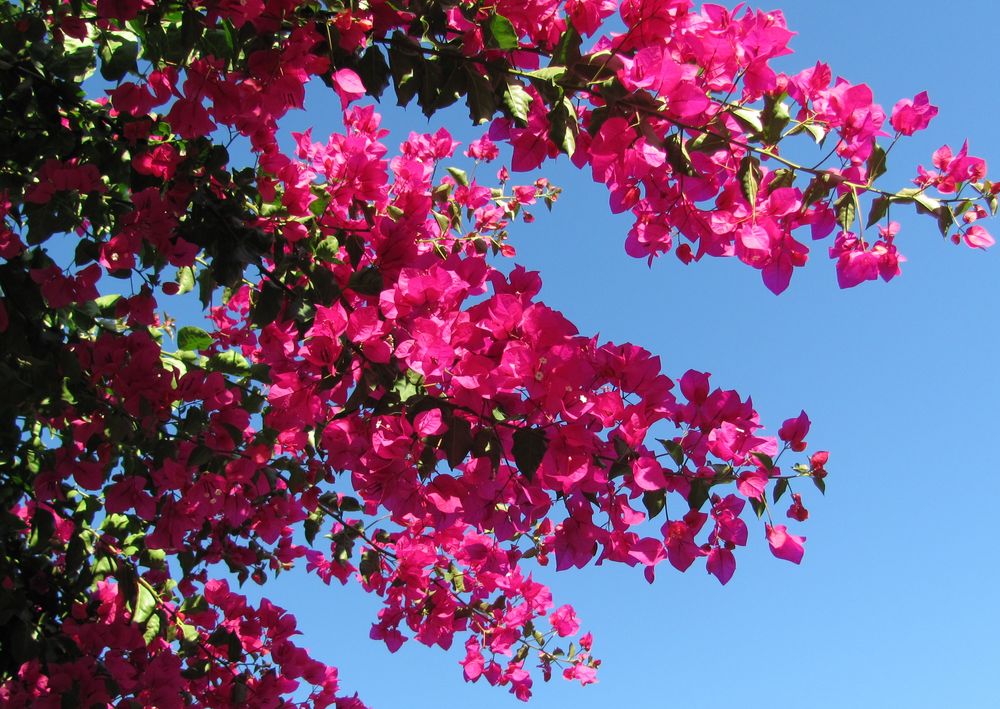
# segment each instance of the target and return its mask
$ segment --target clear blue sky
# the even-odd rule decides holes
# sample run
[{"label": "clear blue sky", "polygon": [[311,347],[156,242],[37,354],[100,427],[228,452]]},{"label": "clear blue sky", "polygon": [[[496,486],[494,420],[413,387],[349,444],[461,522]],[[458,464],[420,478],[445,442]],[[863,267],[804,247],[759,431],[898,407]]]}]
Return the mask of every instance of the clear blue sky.
[{"label": "clear blue sky", "polygon": [[[730,585],[721,588],[698,564],[683,576],[661,565],[656,585],[648,586],[638,569],[604,567],[550,577],[558,602],[572,602],[595,639],[594,653],[604,660],[598,684],[585,688],[560,680],[536,685],[535,707],[832,707],[1000,707],[1000,660],[995,495],[1000,389],[994,354],[1000,342],[998,252],[983,253],[943,243],[931,221],[905,216],[899,246],[909,259],[899,280],[840,291],[822,241],[784,295],[774,298],[755,272],[731,259],[684,266],[669,256],[648,267],[623,253],[626,220],[609,216],[605,190],[563,162],[542,172],[566,189],[553,214],[513,233],[519,262],[542,273],[544,299],[588,332],[641,345],[660,355],[670,375],[694,368],[712,372],[716,383],[750,395],[772,428],[804,407],[814,421],[809,443],[831,452],[828,496],[808,495],[807,552],[801,568],[772,558],[758,527]],[[890,184],[901,187],[943,142],[958,146],[964,137],[1000,176],[995,69],[1000,3],[901,1],[821,3],[787,0],[784,7],[797,52],[781,68],[797,71],[822,58],[852,82],[868,82],[885,109],[925,88],[941,111],[930,129],[894,150]],[[487,709],[521,706],[505,689],[463,683],[457,656],[409,643],[395,656],[366,636],[379,604],[356,589],[329,588],[293,573],[266,589],[271,599],[297,613],[309,650],[340,668],[342,683],[376,708],[471,706]],[[332,129],[329,107],[311,97],[307,113],[288,126],[316,125],[315,138]],[[397,132],[427,126],[418,111],[389,119]]]}]

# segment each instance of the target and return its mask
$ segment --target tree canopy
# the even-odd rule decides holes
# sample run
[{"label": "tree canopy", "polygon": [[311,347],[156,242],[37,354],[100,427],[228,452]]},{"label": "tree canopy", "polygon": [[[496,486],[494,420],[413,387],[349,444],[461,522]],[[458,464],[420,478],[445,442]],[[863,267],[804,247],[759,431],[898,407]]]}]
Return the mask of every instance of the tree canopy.
[{"label": "tree canopy", "polygon": [[[807,450],[810,421],[804,411],[767,431],[749,399],[694,370],[668,377],[657,358],[637,345],[600,342],[539,300],[540,275],[503,262],[516,254],[508,230],[561,193],[544,178],[517,179],[562,154],[608,189],[610,210],[634,216],[623,247],[630,257],[731,257],[760,272],[765,287],[780,294],[811,254],[802,234],[824,241],[841,288],[900,275],[895,209],[914,209],[947,239],[978,249],[994,244],[980,220],[997,211],[997,191],[967,146],[939,148],[905,189],[881,184],[895,142],[926,128],[938,112],[924,92],[883,111],[866,85],[846,82],[821,63],[790,76],[771,68],[792,37],[780,12],[693,6],[688,0],[388,2],[74,0],[0,4],[0,386],[0,544],[0,698],[12,705],[228,706],[364,706],[339,691],[336,669],[298,647],[295,618],[267,600],[254,605],[234,587],[302,565],[329,585],[355,583],[384,601],[370,635],[394,650],[407,640],[465,648],[464,678],[502,686],[526,700],[537,677],[594,682],[599,663],[573,609],[530,575],[535,563],[563,570],[600,561],[642,567],[650,582],[661,561],[683,572],[698,563],[725,585],[754,529],[778,558],[798,563],[804,554],[805,489],[824,491],[828,452]],[[484,134],[462,149],[449,132],[413,133],[392,153],[372,100],[389,96],[428,115],[461,101]],[[303,107],[306,83],[323,81],[341,102],[343,130],[327,137],[296,133],[290,153],[279,143],[282,117]],[[175,320],[196,300],[208,320]],[[237,144],[249,146],[251,163],[230,159]],[[788,156],[810,151],[806,165]]]}]

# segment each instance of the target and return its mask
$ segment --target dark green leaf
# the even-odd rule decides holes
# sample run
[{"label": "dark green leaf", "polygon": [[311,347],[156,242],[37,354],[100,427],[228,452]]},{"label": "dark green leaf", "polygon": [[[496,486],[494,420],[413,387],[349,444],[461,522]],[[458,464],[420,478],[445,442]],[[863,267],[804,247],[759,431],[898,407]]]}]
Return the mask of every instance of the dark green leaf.
[{"label": "dark green leaf", "polygon": [[126,31],[108,32],[100,48],[101,65],[100,69],[102,77],[108,81],[120,81],[127,73],[137,71],[137,62],[139,50],[139,44],[134,34]]},{"label": "dark green leaf", "polygon": [[264,326],[274,321],[277,317],[282,305],[283,291],[270,281],[265,281],[261,289],[256,295],[251,313],[251,322],[258,326]]},{"label": "dark green leaf", "polygon": [[454,469],[463,462],[468,455],[472,447],[473,441],[471,430],[471,424],[463,418],[456,416],[450,420],[447,432],[443,435],[442,440],[447,461],[450,467]]},{"label": "dark green leaf", "polygon": [[516,430],[513,435],[512,455],[518,468],[528,480],[532,480],[547,450],[548,439],[544,430],[540,428],[524,427]]},{"label": "dark green leaf", "polygon": [[779,96],[766,96],[765,101],[765,107],[762,113],[763,128],[762,135],[767,144],[775,144],[780,141],[782,132],[790,120],[789,105],[783,101],[786,94]]},{"label": "dark green leaf", "polygon": [[825,173],[813,178],[807,187],[803,196],[803,202],[806,207],[810,206],[825,198],[833,188],[831,177]]},{"label": "dark green leaf", "polygon": [[668,136],[664,142],[669,163],[673,168],[676,173],[688,176],[694,176],[697,174],[693,167],[690,155],[682,135],[679,133],[673,133]]},{"label": "dark green leaf", "polygon": [[373,265],[362,270],[352,273],[349,279],[348,286],[356,292],[365,295],[379,295],[383,289],[383,279],[380,271]]},{"label": "dark green leaf", "polygon": [[870,212],[866,224],[866,229],[877,223],[887,214],[890,203],[889,197],[881,196],[872,201]]},{"label": "dark green leaf", "polygon": [[469,114],[474,124],[478,125],[491,119],[497,111],[496,95],[492,84],[488,77],[480,71],[479,67],[470,62],[462,65],[467,76],[466,85],[466,102],[469,109]]},{"label": "dark green leaf", "polygon": [[551,60],[553,65],[569,66],[577,62],[581,58],[580,49],[582,42],[581,36],[572,24],[568,23],[567,28],[562,35],[552,55]]},{"label": "dark green leaf", "polygon": [[405,107],[416,94],[420,86],[420,78],[418,74],[421,59],[410,45],[410,40],[398,33],[394,37],[388,51],[390,73],[392,77],[398,105]]},{"label": "dark green leaf", "polygon": [[776,483],[772,493],[772,498],[774,503],[777,503],[789,487],[789,482],[787,478],[779,478]]},{"label": "dark green leaf", "polygon": [[371,45],[362,56],[357,66],[357,72],[362,81],[368,94],[379,100],[389,83],[391,74],[384,55],[377,46]]},{"label": "dark green leaf", "polygon": [[825,495],[826,487],[824,479],[820,477],[814,476],[812,478],[814,484],[821,493]]},{"label": "dark green leaf", "polygon": [[657,439],[678,467],[683,466],[685,455],[683,449],[679,443],[669,439]]},{"label": "dark green leaf", "polygon": [[943,236],[947,236],[952,226],[956,223],[955,216],[951,209],[946,205],[942,205],[938,213],[938,226],[939,230]]},{"label": "dark green leaf", "polygon": [[867,177],[869,184],[887,172],[887,168],[886,151],[879,145],[875,144],[866,164]]},{"label": "dark green leaf", "polygon": [[774,176],[769,184],[769,191],[773,192],[775,190],[781,188],[789,187],[794,184],[795,176],[795,171],[787,168],[781,168],[774,171]]},{"label": "dark green leaf", "polygon": [[700,510],[708,499],[713,481],[705,478],[695,478],[690,480],[690,492],[687,499],[691,510]]},{"label": "dark green leaf", "polygon": [[658,490],[654,491],[647,491],[643,493],[642,499],[650,520],[654,519],[658,515],[662,512],[665,507],[666,501],[666,495],[664,490]]}]

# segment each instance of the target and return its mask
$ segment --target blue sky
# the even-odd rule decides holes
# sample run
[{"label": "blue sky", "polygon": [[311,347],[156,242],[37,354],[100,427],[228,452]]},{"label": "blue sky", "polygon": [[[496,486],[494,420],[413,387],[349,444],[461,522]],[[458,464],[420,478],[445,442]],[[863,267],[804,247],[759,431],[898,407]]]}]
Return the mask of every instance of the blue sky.
[{"label": "blue sky", "polygon": [[[994,449],[1000,422],[1000,384],[993,356],[1000,341],[998,255],[943,243],[932,221],[901,213],[900,249],[909,259],[899,280],[840,291],[822,241],[784,295],[774,297],[756,272],[729,259],[684,266],[670,255],[649,267],[622,251],[629,220],[610,216],[605,190],[562,160],[542,173],[566,191],[552,213],[513,233],[519,263],[543,273],[543,298],[587,332],[639,344],[662,356],[666,373],[678,376],[689,368],[712,372],[715,384],[749,394],[772,429],[804,407],[813,421],[810,444],[831,451],[827,496],[806,495],[812,518],[801,528],[809,540],[801,568],[773,558],[758,527],[732,581],[723,588],[697,564],[685,575],[661,565],[656,584],[647,586],[639,569],[606,567],[546,576],[560,602],[572,602],[595,639],[594,653],[604,660],[597,685],[584,688],[560,680],[536,685],[536,707],[823,707],[1000,707],[1000,620],[995,596],[1000,577],[992,500],[997,478]],[[963,139],[1000,174],[1000,139],[994,136],[999,108],[992,73],[1000,24],[1000,4],[985,1],[950,3],[851,0],[835,4],[788,0],[785,9],[796,53],[781,65],[790,73],[824,58],[838,75],[871,85],[887,112],[898,99],[926,89],[941,112],[930,129],[894,149],[887,185],[902,188],[941,143],[959,146]],[[366,636],[379,604],[356,589],[328,588],[293,573],[268,586],[267,595],[299,616],[305,647],[340,668],[343,685],[377,708],[474,704],[483,709],[520,706],[504,689],[463,683],[457,655],[408,644],[395,656]],[[316,138],[331,130],[330,107],[311,95],[306,114],[288,121],[296,129],[314,123]],[[388,112],[394,140],[428,126],[419,112]]]}]

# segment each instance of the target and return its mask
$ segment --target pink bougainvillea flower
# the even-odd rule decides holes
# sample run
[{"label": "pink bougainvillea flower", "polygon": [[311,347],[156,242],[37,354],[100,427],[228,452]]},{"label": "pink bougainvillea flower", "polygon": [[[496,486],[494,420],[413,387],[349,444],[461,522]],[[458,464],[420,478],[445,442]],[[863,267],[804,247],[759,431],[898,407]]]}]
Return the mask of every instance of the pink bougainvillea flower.
[{"label": "pink bougainvillea flower", "polygon": [[736,562],[734,554],[729,549],[718,547],[710,549],[706,562],[706,566],[708,573],[716,576],[720,583],[724,585],[731,579],[735,572],[736,566]]},{"label": "pink bougainvillea flower", "polygon": [[579,623],[574,609],[567,604],[560,607],[549,616],[550,623],[560,637],[565,637],[576,634],[579,630]]},{"label": "pink bougainvillea flower", "polygon": [[351,69],[347,68],[342,68],[335,72],[332,78],[335,88],[345,110],[350,103],[363,97],[367,93],[363,83],[357,73]]},{"label": "pink bougainvillea flower", "polygon": [[772,552],[775,557],[799,564],[803,558],[805,537],[789,534],[785,525],[766,525],[766,536]]},{"label": "pink bougainvillea flower", "polygon": [[966,244],[973,248],[985,249],[995,245],[995,239],[981,226],[975,225],[970,227],[964,232],[963,237]]},{"label": "pink bougainvillea flower", "polygon": [[789,444],[790,448],[795,451],[804,451],[806,446],[805,437],[808,433],[810,426],[810,420],[803,410],[798,417],[785,420],[780,428],[778,432],[779,438]]},{"label": "pink bougainvillea flower", "polygon": [[927,92],[920,92],[912,99],[903,99],[897,102],[893,108],[890,121],[893,128],[902,135],[909,136],[920,130],[926,129],[931,121],[938,113],[938,108],[930,104]]}]

